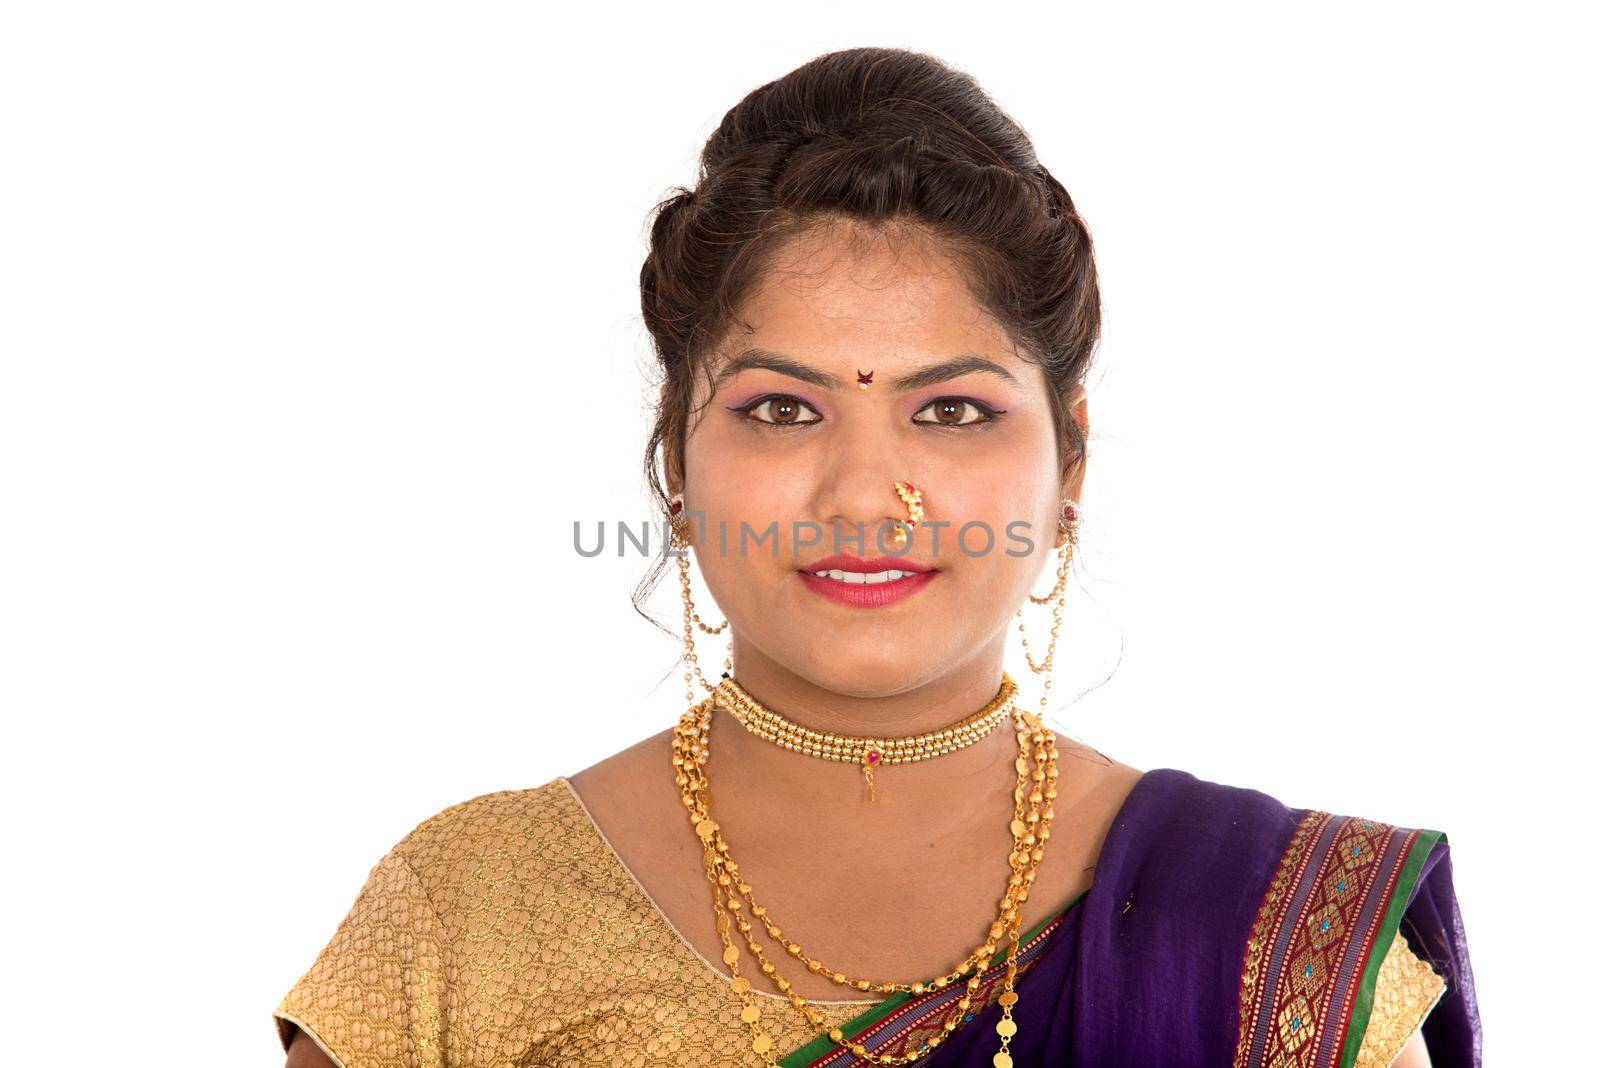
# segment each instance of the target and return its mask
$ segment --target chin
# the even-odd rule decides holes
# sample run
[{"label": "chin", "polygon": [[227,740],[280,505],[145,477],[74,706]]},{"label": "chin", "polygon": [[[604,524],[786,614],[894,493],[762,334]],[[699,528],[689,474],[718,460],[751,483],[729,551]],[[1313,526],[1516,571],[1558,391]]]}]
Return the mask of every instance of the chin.
[{"label": "chin", "polygon": [[794,665],[790,668],[820,687],[836,693],[865,698],[899,693],[921,684],[937,671],[926,649],[904,649],[905,643],[895,641],[876,650],[859,648],[830,650],[821,654],[820,662]]}]

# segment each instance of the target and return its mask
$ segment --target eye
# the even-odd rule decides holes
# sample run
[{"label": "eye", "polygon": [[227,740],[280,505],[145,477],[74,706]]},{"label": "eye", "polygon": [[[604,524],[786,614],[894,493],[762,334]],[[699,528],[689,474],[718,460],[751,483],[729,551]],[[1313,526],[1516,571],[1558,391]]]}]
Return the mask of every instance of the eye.
[{"label": "eye", "polygon": [[[968,426],[992,422],[1004,411],[991,408],[969,398],[953,397],[941,397],[932,401],[914,415],[912,421],[920,424],[953,427]],[[933,410],[934,419],[920,419],[915,416]]]},{"label": "eye", "polygon": [[[743,406],[734,409],[753,422],[776,427],[791,427],[820,422],[822,417],[808,404],[795,397],[787,395],[768,395],[759,397]],[[803,409],[817,414],[817,418],[807,419],[799,417]]]}]

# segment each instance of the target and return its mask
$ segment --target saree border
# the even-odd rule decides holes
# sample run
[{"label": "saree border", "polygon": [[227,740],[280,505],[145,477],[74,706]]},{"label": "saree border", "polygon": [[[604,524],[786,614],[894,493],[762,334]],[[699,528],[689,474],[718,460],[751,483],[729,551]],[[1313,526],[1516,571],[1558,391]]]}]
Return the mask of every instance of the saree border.
[{"label": "saree border", "polygon": [[[860,1042],[874,1055],[901,1054],[919,1048],[931,1035],[944,1033],[944,1021],[954,1013],[974,1017],[996,1002],[1003,987],[1009,945],[1001,945],[986,970],[967,1010],[960,1010],[957,1004],[965,991],[970,968],[946,988],[917,995],[900,990],[841,1025],[845,1043],[834,1042],[827,1034],[821,1034],[779,1059],[780,1068],[847,1068],[864,1062],[847,1048],[847,1043]],[[1045,948],[1046,941],[1070,911],[1087,896],[1087,890],[1057,912],[1042,919],[1018,938],[1017,981],[1018,985]]]},{"label": "saree border", "polygon": [[1398,927],[1413,886],[1439,832],[1401,828],[1381,822],[1308,809],[1299,821],[1258,907],[1248,936],[1239,985],[1239,1029],[1233,1068],[1351,1068],[1358,1046],[1346,1038],[1362,1034],[1369,1019],[1379,965]]},{"label": "saree border", "polygon": [[[1428,857],[1439,842],[1448,840],[1442,831],[1422,829],[1414,832],[1415,838],[1397,876],[1394,887],[1376,931],[1370,954],[1359,980],[1353,988],[1353,998],[1345,1035],[1365,1036],[1376,994],[1376,985],[1382,961],[1397,934],[1410,897]],[[1353,1068],[1359,1055],[1361,1043],[1346,1040],[1336,1062],[1339,1068]]]}]

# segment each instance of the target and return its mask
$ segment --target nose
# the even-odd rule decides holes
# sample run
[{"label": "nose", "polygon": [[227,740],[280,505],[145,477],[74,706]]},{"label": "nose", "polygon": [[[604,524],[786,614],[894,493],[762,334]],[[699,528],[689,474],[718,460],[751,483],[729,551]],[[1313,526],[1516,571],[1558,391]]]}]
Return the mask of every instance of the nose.
[{"label": "nose", "polygon": [[891,523],[909,519],[909,511],[894,488],[897,480],[916,483],[917,475],[897,452],[862,441],[858,437],[852,444],[842,444],[826,461],[827,468],[819,484],[818,514],[826,528],[842,527],[838,538],[854,538],[859,528],[863,536],[862,556],[878,555],[880,532],[883,547],[890,551],[898,551]]}]

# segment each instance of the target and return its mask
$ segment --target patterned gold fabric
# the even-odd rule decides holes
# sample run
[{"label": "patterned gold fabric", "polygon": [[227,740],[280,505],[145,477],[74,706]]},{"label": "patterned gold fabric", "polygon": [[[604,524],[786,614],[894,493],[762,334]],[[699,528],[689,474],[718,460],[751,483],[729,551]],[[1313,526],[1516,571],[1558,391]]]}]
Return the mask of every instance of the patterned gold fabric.
[{"label": "patterned gold fabric", "polygon": [[1355,1068],[1387,1068],[1442,996],[1447,984],[1428,964],[1413,953],[1403,932],[1397,932],[1379,968],[1371,1015],[1355,1061]]},{"label": "patterned gold fabric", "polygon": [[[505,1066],[695,1066],[758,1063],[721,968],[705,960],[671,925],[604,838],[564,776],[536,788],[490,794],[454,806],[425,821],[378,862],[331,940],[274,1011],[285,1048],[299,1025],[343,1068],[501,1068]],[[1377,995],[1358,1066],[1386,1064],[1436,1001],[1443,984],[1396,938],[1379,974]],[[778,1052],[794,1049],[815,1036],[780,994],[755,989]],[[828,1027],[842,1025],[876,1003],[879,997],[812,1001]]]},{"label": "patterned gold fabric", "polygon": [[350,1068],[359,1065],[411,1065],[443,1068],[440,1013],[446,937],[443,925],[414,870],[398,852],[390,852],[373,869],[354,906],[309,971],[277,1009],[280,1020],[299,1024],[318,1039],[323,1049]]},{"label": "patterned gold fabric", "polygon": [[[424,822],[380,861],[332,939],[275,1011],[282,1039],[292,1038],[294,1023],[310,1031],[344,1068],[484,1068],[517,1065],[697,1066],[757,1062],[748,1048],[749,1027],[738,1018],[742,1004],[716,969],[676,932],[603,838],[563,776],[534,789],[491,794],[457,805]],[[780,994],[753,990],[771,1011],[762,1018],[779,1051],[797,1047],[815,1035]],[[811,1001],[831,1028],[852,1019],[883,996]],[[452,982],[439,981],[447,966]]]}]

